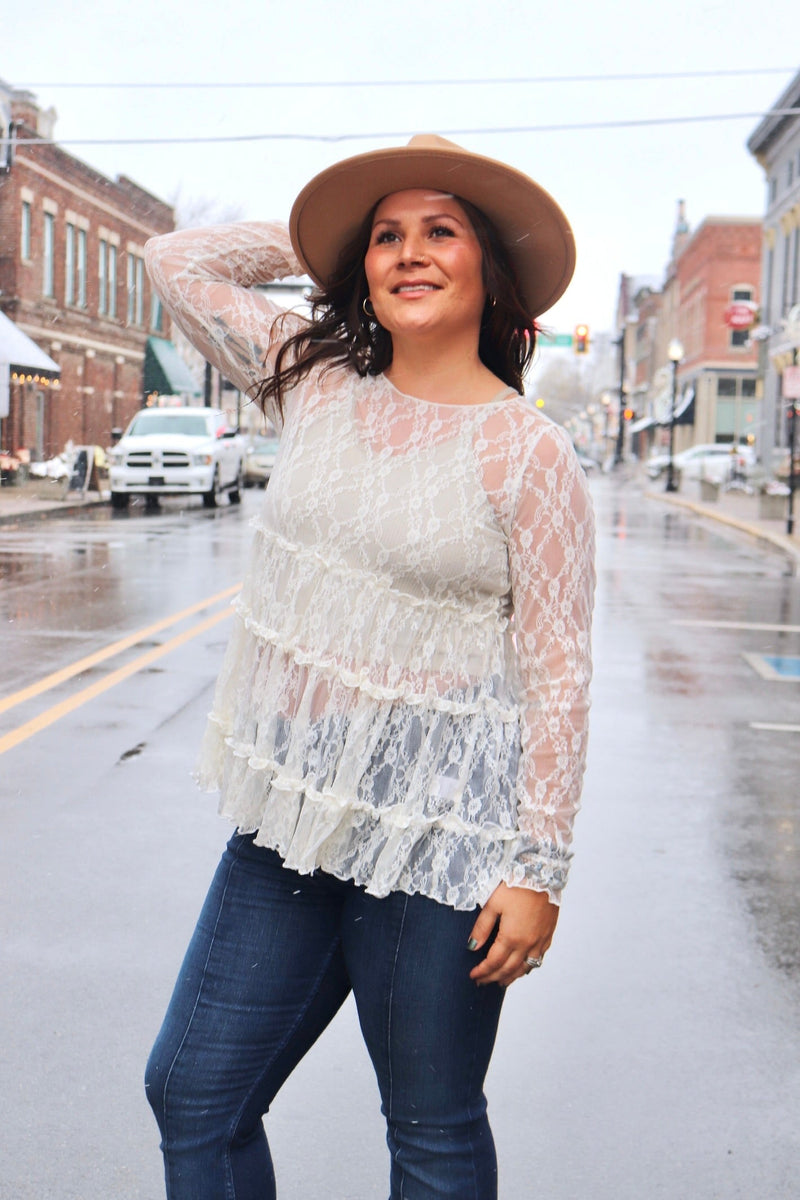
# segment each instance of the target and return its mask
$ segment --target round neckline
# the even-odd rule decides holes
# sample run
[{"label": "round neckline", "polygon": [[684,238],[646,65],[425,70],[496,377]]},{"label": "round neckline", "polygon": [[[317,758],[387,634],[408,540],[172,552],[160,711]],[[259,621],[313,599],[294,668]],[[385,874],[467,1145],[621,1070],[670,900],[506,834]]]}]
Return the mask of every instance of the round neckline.
[{"label": "round neckline", "polygon": [[491,400],[474,404],[470,403],[463,404],[441,401],[429,400],[404,392],[390,381],[383,371],[378,377],[392,392],[406,400],[431,407],[445,408],[454,411],[472,411],[495,406],[512,398],[520,399],[519,394],[510,386],[503,387]]}]

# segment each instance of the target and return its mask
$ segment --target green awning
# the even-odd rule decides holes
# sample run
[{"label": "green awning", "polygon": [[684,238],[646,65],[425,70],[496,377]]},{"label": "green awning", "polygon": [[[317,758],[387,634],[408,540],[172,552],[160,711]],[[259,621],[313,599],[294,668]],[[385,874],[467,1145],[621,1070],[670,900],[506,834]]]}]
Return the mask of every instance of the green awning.
[{"label": "green awning", "polygon": [[144,364],[144,391],[146,395],[156,393],[160,395],[197,396],[201,394],[201,390],[195,383],[186,365],[172,342],[163,338],[149,337],[147,341]]}]

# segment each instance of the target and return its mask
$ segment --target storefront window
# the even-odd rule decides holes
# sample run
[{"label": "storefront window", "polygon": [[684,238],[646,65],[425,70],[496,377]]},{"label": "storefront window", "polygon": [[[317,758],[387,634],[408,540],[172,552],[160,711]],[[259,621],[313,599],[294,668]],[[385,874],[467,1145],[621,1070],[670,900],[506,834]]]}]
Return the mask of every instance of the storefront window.
[{"label": "storefront window", "polygon": [[716,410],[715,441],[720,442],[733,441],[736,433],[736,414],[737,404],[735,400],[717,400]]},{"label": "storefront window", "polygon": [[715,440],[722,443],[735,442],[740,443],[750,440],[755,440],[758,430],[758,402],[755,398],[756,392],[756,381],[754,377],[719,376],[717,380],[717,396],[715,412]]}]

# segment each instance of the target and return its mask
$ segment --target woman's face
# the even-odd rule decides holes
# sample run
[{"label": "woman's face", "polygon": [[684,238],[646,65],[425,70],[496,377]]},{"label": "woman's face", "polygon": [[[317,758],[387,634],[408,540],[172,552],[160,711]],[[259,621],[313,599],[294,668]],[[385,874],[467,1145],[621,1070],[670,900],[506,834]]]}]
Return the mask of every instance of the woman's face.
[{"label": "woman's face", "polygon": [[467,330],[479,334],[486,294],[482,274],[482,255],[475,232],[461,204],[449,194],[424,189],[413,189],[390,194],[381,201],[375,212],[365,266],[370,298],[377,320],[391,335],[416,334],[462,335]]}]

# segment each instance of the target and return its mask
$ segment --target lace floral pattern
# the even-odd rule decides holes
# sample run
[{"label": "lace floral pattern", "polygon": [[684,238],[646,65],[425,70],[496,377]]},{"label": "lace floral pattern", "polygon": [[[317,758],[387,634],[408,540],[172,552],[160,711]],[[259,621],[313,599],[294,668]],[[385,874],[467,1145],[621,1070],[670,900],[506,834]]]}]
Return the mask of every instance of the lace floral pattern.
[{"label": "lace floral pattern", "polygon": [[[299,871],[325,870],[383,895],[394,889],[423,893],[458,909],[482,905],[500,881],[547,891],[555,902],[566,880],[586,753],[593,565],[593,518],[583,475],[565,433],[510,393],[489,404],[434,404],[400,394],[383,376],[363,379],[343,367],[310,376],[290,394],[277,462],[257,520],[249,568],[236,605],[236,623],[219,678],[197,772],[202,787],[221,790],[220,811]],[[278,343],[302,318],[283,318],[252,285],[300,272],[281,225],[246,224],[168,235],[147,244],[148,267],[161,297],[189,338],[243,391],[258,382]]]}]

